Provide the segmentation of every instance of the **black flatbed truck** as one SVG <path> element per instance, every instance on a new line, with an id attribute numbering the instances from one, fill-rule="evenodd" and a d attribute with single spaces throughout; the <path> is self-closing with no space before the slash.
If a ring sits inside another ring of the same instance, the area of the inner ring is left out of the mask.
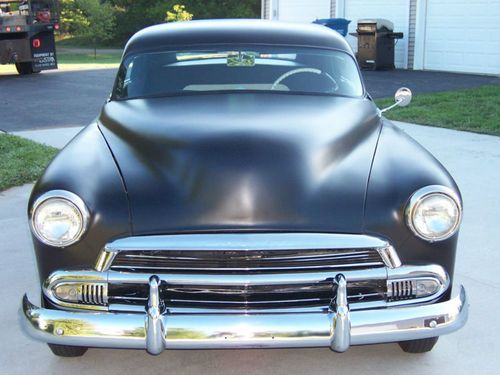
<path id="1" fill-rule="evenodd" d="M 19 74 L 23 75 L 27 74 L 38 73 L 43 70 L 57 69 L 57 60 L 54 35 L 54 31 L 59 29 L 58 6 L 58 0 L 0 0 L 0 64 L 15 64 Z"/>

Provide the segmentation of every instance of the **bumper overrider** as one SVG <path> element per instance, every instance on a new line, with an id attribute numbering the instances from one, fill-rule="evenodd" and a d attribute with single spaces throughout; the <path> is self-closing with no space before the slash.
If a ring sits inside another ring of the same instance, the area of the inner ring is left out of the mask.
<path id="1" fill-rule="evenodd" d="M 462 327 L 467 320 L 468 306 L 465 289 L 461 286 L 452 298 L 444 302 L 422 305 L 351 311 L 347 300 L 347 280 L 341 273 L 335 277 L 336 289 L 335 303 L 325 312 L 277 313 L 241 313 L 173 314 L 160 302 L 159 277 L 152 275 L 149 280 L 149 298 L 144 313 L 82 312 L 47 309 L 33 305 L 24 295 L 21 310 L 21 323 L 26 333 L 35 339 L 54 344 L 95 347 L 145 349 L 151 354 L 159 354 L 165 349 L 248 348 L 329 347 L 336 352 L 344 352 L 352 345 L 383 343 L 428 338 L 450 333 Z"/>
<path id="2" fill-rule="evenodd" d="M 402 265 L 395 249 L 385 240 L 363 235 L 299 233 L 195 234 L 127 237 L 108 243 L 102 250 L 92 270 L 55 270 L 46 280 L 42 288 L 47 309 L 35 306 L 24 295 L 20 317 L 25 331 L 34 338 L 48 343 L 73 346 L 145 349 L 153 355 L 169 349 L 329 347 L 336 352 L 344 352 L 352 345 L 396 342 L 434 337 L 455 331 L 466 323 L 468 311 L 465 289 L 461 286 L 449 300 L 451 279 L 440 265 Z"/>

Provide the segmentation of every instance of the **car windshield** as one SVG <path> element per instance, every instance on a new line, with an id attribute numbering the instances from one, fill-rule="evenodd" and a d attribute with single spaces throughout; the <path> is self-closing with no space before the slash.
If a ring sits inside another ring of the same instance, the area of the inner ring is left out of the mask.
<path id="1" fill-rule="evenodd" d="M 113 99 L 127 99 L 162 96 L 190 94 L 204 92 L 260 91 L 299 94 L 319 94 L 358 97 L 364 93 L 358 69 L 352 56 L 342 51 L 310 48 L 250 45 L 244 46 L 224 46 L 204 46 L 196 48 L 171 51 L 141 53 L 126 57 L 120 67 L 113 95 Z"/>

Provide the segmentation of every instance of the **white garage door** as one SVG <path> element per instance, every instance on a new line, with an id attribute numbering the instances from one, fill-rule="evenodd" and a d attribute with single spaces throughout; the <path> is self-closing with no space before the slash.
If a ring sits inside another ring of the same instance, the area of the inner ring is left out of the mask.
<path id="1" fill-rule="evenodd" d="M 305 22 L 310 23 L 317 19 L 326 18 L 330 18 L 331 6 L 331 0 L 314 0 L 310 1 L 302 0 L 273 0 L 271 1 L 277 5 L 278 9 L 278 19 L 282 21 L 297 22 Z"/>
<path id="2" fill-rule="evenodd" d="M 427 0 L 427 8 L 425 34 L 424 57 L 423 64 L 424 69 L 463 72 L 500 74 L 500 0 Z"/>
<path id="3" fill-rule="evenodd" d="M 407 68 L 407 47 L 409 19 L 409 0 L 345 0 L 344 11 L 343 15 L 338 13 L 343 11 L 337 8 L 337 16 L 351 20 L 349 27 L 349 32 L 355 32 L 358 19 L 375 18 L 384 18 L 389 20 L 394 23 L 394 31 L 404 33 L 404 38 L 397 41 L 395 52 L 395 64 L 397 68 Z M 357 38 L 351 36 L 347 36 L 347 40 L 352 47 L 354 51 L 357 51 Z"/>

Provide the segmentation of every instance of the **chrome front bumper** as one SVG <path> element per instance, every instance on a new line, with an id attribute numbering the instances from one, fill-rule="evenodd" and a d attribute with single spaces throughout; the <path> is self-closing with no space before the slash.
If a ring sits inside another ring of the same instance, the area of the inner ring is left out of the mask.
<path id="1" fill-rule="evenodd" d="M 35 306 L 24 296 L 21 309 L 21 323 L 27 334 L 34 338 L 48 343 L 89 347 L 146 349 L 150 354 L 159 354 L 165 349 L 261 348 L 316 347 L 329 347 L 336 352 L 344 352 L 351 345 L 357 345 L 404 341 L 438 336 L 452 332 L 462 327 L 467 320 L 468 308 L 465 290 L 461 285 L 457 294 L 445 302 L 423 305 L 350 311 L 347 303 L 345 279 L 340 274 L 336 280 L 338 284 L 335 307 L 326 312 L 280 313 L 203 314 L 173 314 L 161 307 L 158 288 L 158 279 L 153 275 L 150 280 L 150 293 L 147 310 L 143 313 L 81 312 L 46 309 Z"/>

